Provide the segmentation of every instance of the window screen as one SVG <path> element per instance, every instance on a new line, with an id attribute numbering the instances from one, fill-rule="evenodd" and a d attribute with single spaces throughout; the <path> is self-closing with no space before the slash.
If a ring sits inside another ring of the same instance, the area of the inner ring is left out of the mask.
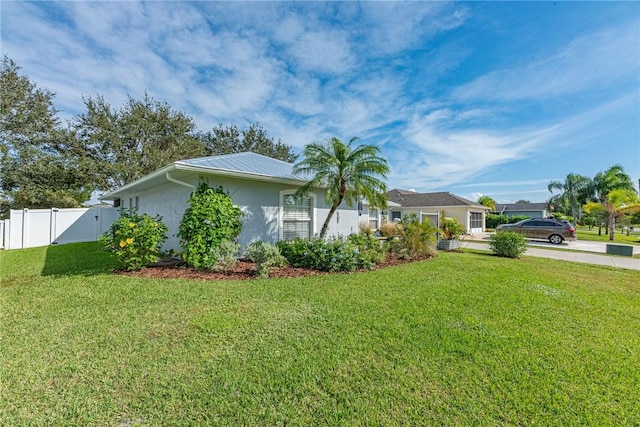
<path id="1" fill-rule="evenodd" d="M 283 208 L 283 240 L 293 239 L 297 237 L 304 238 L 311 238 L 311 220 L 312 216 L 311 207 L 311 197 L 297 197 L 294 195 L 290 194 L 283 196 L 282 206 Z"/>
<path id="2" fill-rule="evenodd" d="M 480 212 L 471 212 L 470 223 L 470 228 L 475 229 L 479 228 L 483 228 L 482 217 L 482 213 Z"/>

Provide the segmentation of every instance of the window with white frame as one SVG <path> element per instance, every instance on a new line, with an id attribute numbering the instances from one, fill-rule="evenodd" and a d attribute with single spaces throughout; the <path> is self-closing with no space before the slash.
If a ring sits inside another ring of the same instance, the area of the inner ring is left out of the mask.
<path id="1" fill-rule="evenodd" d="M 480 212 L 471 212 L 470 221 L 470 228 L 473 229 L 479 229 L 483 228 L 482 213 Z"/>
<path id="2" fill-rule="evenodd" d="M 296 239 L 296 237 L 305 238 L 310 238 L 312 235 L 312 209 L 313 209 L 311 197 L 307 196 L 297 196 L 293 194 L 284 194 L 282 197 L 282 240 Z"/>
<path id="3" fill-rule="evenodd" d="M 378 228 L 378 210 L 376 209 L 370 209 L 369 212 L 369 228 L 373 230 L 377 230 Z"/>

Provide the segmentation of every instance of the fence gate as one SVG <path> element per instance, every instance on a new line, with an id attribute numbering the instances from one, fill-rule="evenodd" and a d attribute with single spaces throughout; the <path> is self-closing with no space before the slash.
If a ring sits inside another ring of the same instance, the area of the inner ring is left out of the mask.
<path id="1" fill-rule="evenodd" d="M 60 244 L 98 240 L 99 236 L 107 230 L 118 217 L 117 209 L 110 207 L 92 207 L 94 208 L 46 209 L 33 209 L 11 210 L 9 220 L 5 220 L 2 224 L 0 238 L 5 249 L 15 249 Z"/>

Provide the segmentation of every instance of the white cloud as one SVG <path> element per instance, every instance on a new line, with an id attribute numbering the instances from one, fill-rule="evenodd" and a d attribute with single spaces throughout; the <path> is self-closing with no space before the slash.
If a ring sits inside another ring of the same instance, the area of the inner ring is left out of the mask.
<path id="1" fill-rule="evenodd" d="M 193 117 L 201 131 L 219 123 L 243 126 L 259 121 L 272 136 L 301 149 L 305 144 L 335 136 L 347 140 L 353 136 L 381 147 L 393 170 L 390 182 L 395 186 L 425 190 L 465 183 L 500 165 L 533 156 L 550 146 L 567 148 L 600 138 L 626 123 L 615 120 L 618 116 L 638 111 L 639 34 L 634 26 L 612 25 L 609 30 L 585 31 L 566 46 L 555 49 L 547 59 L 525 62 L 508 69 L 495 70 L 451 91 L 460 69 L 478 53 L 467 38 L 455 36 L 478 22 L 472 14 L 481 9 L 446 2 L 280 3 L 211 2 L 191 3 L 157 2 L 83 2 L 19 3 L 5 2 L 2 6 L 2 48 L 39 85 L 57 92 L 56 103 L 69 116 L 83 111 L 81 96 L 101 94 L 116 108 L 125 103 L 127 94 L 139 99 L 146 92 Z M 626 84 L 627 97 L 601 92 L 600 88 Z M 573 104 L 573 110 L 554 115 L 543 113 L 564 102 Z M 591 91 L 598 92 L 598 100 L 581 103 Z M 482 103 L 487 100 L 527 102 L 510 103 Z"/>
<path id="2" fill-rule="evenodd" d="M 457 88 L 452 92 L 455 98 L 463 100 L 473 99 L 496 100 L 547 99 L 587 90 L 592 91 L 635 79 L 636 83 L 640 64 L 638 21 L 579 37 L 550 57 L 521 66 L 493 71 Z"/>

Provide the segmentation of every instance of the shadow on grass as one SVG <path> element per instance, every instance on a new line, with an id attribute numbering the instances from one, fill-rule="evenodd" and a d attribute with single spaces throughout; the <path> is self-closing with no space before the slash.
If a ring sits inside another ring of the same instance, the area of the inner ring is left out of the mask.
<path id="1" fill-rule="evenodd" d="M 94 275 L 108 273 L 117 268 L 117 262 L 110 254 L 102 250 L 99 242 L 86 242 L 82 243 L 76 243 L 50 246 L 46 248 L 46 254 L 41 276 L 55 276 Z"/>

